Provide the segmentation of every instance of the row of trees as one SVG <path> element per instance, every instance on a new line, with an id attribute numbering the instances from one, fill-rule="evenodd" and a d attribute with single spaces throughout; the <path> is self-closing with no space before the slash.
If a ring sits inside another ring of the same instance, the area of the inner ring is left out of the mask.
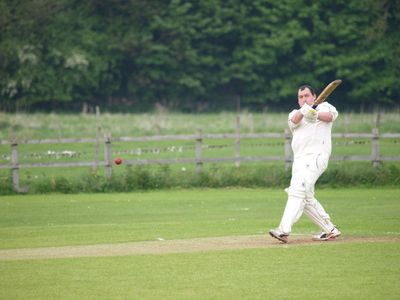
<path id="1" fill-rule="evenodd" d="M 345 99 L 336 104 L 355 107 L 377 104 L 395 104 L 400 98 L 400 0 L 342 0 L 328 1 L 306 0 L 150 0 L 57 0 L 0 0 L 0 109 L 11 111 L 18 109 L 76 109 L 85 104 L 136 110 L 151 108 L 157 103 L 173 108 L 191 110 L 202 107 L 215 108 L 240 99 L 242 105 L 279 106 L 295 100 L 297 87 L 306 82 L 320 90 L 329 82 L 339 77 L 345 82 L 335 94 L 335 99 Z"/>

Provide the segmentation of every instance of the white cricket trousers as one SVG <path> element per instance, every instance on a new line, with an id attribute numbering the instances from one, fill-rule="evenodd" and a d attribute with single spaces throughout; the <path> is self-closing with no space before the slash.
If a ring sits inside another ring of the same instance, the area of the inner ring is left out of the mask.
<path id="1" fill-rule="evenodd" d="M 321 230 L 327 233 L 333 230 L 334 226 L 330 220 L 330 216 L 325 211 L 321 204 L 314 196 L 315 183 L 328 166 L 329 156 L 322 154 L 310 154 L 300 158 L 295 159 L 292 166 L 292 176 L 290 186 L 287 190 L 288 194 L 288 199 L 286 205 L 280 224 L 279 229 L 283 232 L 287 234 L 291 232 L 293 224 L 296 223 L 303 213 L 303 212 L 316 224 L 321 228 Z"/>

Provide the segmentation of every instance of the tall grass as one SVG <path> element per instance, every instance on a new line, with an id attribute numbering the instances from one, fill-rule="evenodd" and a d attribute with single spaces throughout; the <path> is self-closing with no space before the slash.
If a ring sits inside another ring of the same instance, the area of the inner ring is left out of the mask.
<path id="1" fill-rule="evenodd" d="M 101 114 L 98 125 L 95 114 L 44 114 L 40 113 L 30 114 L 12 114 L 0 113 L 0 139 L 5 140 L 15 137 L 22 139 L 60 138 L 75 137 L 96 137 L 97 125 L 101 127 L 101 134 L 110 133 L 114 136 L 137 136 L 171 134 L 192 134 L 201 129 L 206 133 L 234 133 L 236 124 L 236 114 L 228 112 L 220 113 L 194 114 L 169 113 L 141 114 L 113 114 L 107 113 Z M 282 133 L 287 126 L 287 113 L 258 113 L 242 112 L 240 116 L 241 126 L 241 132 L 277 132 Z M 375 125 L 376 114 L 370 113 L 363 114 L 357 113 L 342 113 L 334 124 L 334 132 L 370 132 Z M 400 132 L 400 112 L 387 112 L 381 115 L 379 128 L 381 132 Z"/>
<path id="2" fill-rule="evenodd" d="M 268 163 L 260 164 L 248 163 L 238 167 L 221 164 L 212 164 L 204 167 L 203 173 L 197 174 L 193 167 L 189 168 L 176 166 L 173 168 L 167 165 L 124 167 L 118 169 L 110 179 L 106 178 L 102 170 L 83 170 L 79 173 L 57 172 L 51 173 L 43 171 L 37 175 L 27 172 L 21 181 L 21 185 L 28 188 L 28 193 L 32 194 L 57 193 L 69 193 L 128 192 L 161 189 L 206 187 L 211 188 L 236 187 L 246 187 L 250 188 L 265 187 L 283 188 L 289 185 L 291 172 L 285 169 L 282 163 Z M 355 187 L 398 186 L 400 182 L 400 164 L 386 164 L 379 168 L 373 168 L 370 163 L 353 162 L 339 163 L 333 162 L 317 183 L 317 187 Z M 0 194 L 15 194 L 10 176 L 0 176 Z"/>

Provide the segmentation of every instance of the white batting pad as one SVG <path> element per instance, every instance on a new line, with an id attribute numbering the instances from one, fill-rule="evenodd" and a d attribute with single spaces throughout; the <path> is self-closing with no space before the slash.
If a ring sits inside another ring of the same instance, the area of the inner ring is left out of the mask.
<path id="1" fill-rule="evenodd" d="M 289 195 L 283 215 L 279 227 L 280 230 L 285 233 L 288 234 L 291 232 L 292 226 L 295 222 L 296 223 L 302 214 L 304 209 L 305 204 L 302 198 L 298 197 L 291 196 Z"/>

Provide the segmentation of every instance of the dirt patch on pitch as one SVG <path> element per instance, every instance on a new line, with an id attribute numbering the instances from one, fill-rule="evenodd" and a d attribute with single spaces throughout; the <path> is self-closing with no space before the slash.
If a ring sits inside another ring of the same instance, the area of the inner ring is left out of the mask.
<path id="1" fill-rule="evenodd" d="M 67 258 L 90 257 L 126 256 L 137 255 L 152 255 L 172 253 L 184 253 L 208 251 L 213 251 L 262 248 L 283 247 L 294 247 L 304 245 L 321 245 L 327 243 L 337 243 L 335 244 L 353 243 L 400 242 L 400 236 L 370 237 L 357 237 L 353 236 L 345 237 L 341 237 L 331 241 L 323 242 L 311 241 L 310 236 L 301 235 L 291 236 L 289 244 L 284 244 L 266 235 L 252 235 L 248 236 L 232 236 L 178 240 L 170 240 L 107 244 L 57 247 L 35 248 L 12 249 L 0 250 L 0 261 Z"/>

